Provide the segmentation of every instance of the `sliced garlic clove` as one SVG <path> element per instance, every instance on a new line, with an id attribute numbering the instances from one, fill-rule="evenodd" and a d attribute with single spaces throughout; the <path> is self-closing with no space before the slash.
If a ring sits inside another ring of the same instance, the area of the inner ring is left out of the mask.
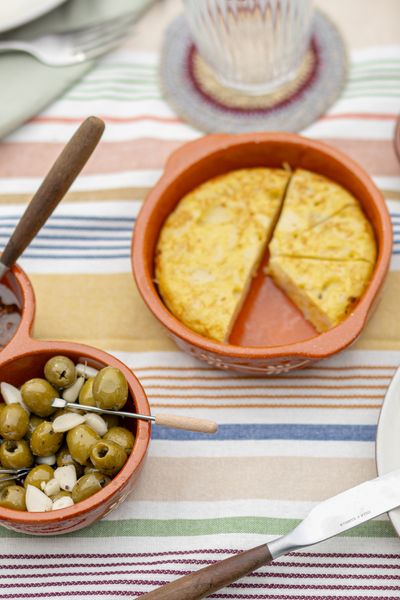
<path id="1" fill-rule="evenodd" d="M 29 414 L 30 411 L 24 402 L 21 393 L 19 389 L 12 385 L 3 381 L 0 385 L 0 391 L 6 405 L 11 404 L 17 403 L 21 405 Z"/>
<path id="2" fill-rule="evenodd" d="M 81 389 L 85 381 L 85 377 L 78 377 L 74 383 L 69 387 L 65 389 L 62 395 L 62 398 L 68 402 L 74 403 L 77 399 L 79 395 Z"/>
<path id="3" fill-rule="evenodd" d="M 26 492 L 26 498 L 25 496 L 27 510 L 30 512 L 44 512 L 52 510 L 53 502 L 45 493 L 34 486 L 28 484 Z"/>
<path id="4" fill-rule="evenodd" d="M 78 363 L 76 366 L 76 372 L 79 376 L 83 376 L 87 379 L 91 377 L 95 377 L 98 373 L 99 371 L 96 369 L 87 365 L 82 363 Z"/>
<path id="5" fill-rule="evenodd" d="M 36 457 L 36 464 L 45 464 L 51 466 L 55 464 L 57 460 L 57 457 L 54 455 L 49 455 L 51 456 L 41 457 Z"/>
<path id="6" fill-rule="evenodd" d="M 86 413 L 85 418 L 86 424 L 99 434 L 101 436 L 105 435 L 108 429 L 108 426 L 106 422 L 100 415 L 91 413 Z"/>
<path id="7" fill-rule="evenodd" d="M 52 427 L 53 431 L 57 433 L 61 432 L 65 432 L 85 422 L 85 416 L 72 412 L 67 412 L 55 418 L 53 422 Z"/>
<path id="8" fill-rule="evenodd" d="M 69 507 L 74 505 L 74 502 L 71 497 L 67 496 L 65 496 L 53 502 L 53 505 L 52 510 L 57 510 Z"/>
<path id="9" fill-rule="evenodd" d="M 51 496 L 55 495 L 60 492 L 60 487 L 59 483 L 56 478 L 53 478 L 46 483 L 42 489 L 47 496 Z"/>
<path id="10" fill-rule="evenodd" d="M 67 491 L 72 491 L 73 488 L 77 480 L 76 470 L 74 465 L 68 465 L 61 467 L 57 468 L 54 473 L 54 476 L 58 482 L 61 489 Z"/>

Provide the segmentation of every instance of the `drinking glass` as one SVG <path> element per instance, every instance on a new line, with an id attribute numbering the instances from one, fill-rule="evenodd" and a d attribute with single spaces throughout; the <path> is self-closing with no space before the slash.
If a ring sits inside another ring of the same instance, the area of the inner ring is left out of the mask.
<path id="1" fill-rule="evenodd" d="M 200 55 L 213 71 L 217 79 L 225 86 L 250 94 L 264 94 L 272 92 L 285 83 L 294 79 L 309 46 L 313 13 L 313 0 L 184 0 L 185 13 L 192 37 Z"/>

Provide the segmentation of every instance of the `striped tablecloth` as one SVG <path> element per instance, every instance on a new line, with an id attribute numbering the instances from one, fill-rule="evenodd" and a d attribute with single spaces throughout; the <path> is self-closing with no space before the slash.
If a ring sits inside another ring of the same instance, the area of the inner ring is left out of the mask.
<path id="1" fill-rule="evenodd" d="M 317 501 L 375 475 L 374 444 L 377 419 L 387 384 L 400 359 L 400 206 L 400 173 L 391 144 L 400 98 L 400 39 L 396 38 L 400 14 L 399 1 L 345 0 L 318 2 L 338 18 L 351 44 L 354 31 L 350 79 L 339 101 L 328 114 L 303 133 L 326 141 L 350 154 L 369 171 L 385 195 L 393 220 L 395 236 L 393 259 L 384 298 L 356 347 L 310 369 L 274 379 L 254 379 L 210 369 L 176 350 L 139 299 L 131 276 L 129 254 L 131 231 L 143 197 L 159 176 L 167 155 L 182 143 L 201 135 L 175 116 L 161 98 L 157 82 L 158 50 L 162 31 L 180 6 L 173 0 L 156 5 L 124 48 L 110 55 L 66 95 L 0 144 L 0 236 L 4 242 L 54 158 L 82 119 L 91 113 L 104 117 L 107 123 L 105 138 L 71 192 L 21 260 L 34 285 L 38 301 L 35 336 L 68 339 L 94 344 L 113 352 L 134 369 L 144 385 L 154 408 L 213 418 L 221 424 L 218 435 L 211 439 L 172 430 L 155 429 L 145 472 L 134 494 L 117 510 L 92 527 L 64 537 L 30 538 L 0 529 L 0 599 L 135 597 L 173 578 L 235 552 L 259 544 L 291 529 Z M 400 544 L 386 516 L 317 547 L 291 555 L 212 596 L 222 599 L 400 598 Z"/>

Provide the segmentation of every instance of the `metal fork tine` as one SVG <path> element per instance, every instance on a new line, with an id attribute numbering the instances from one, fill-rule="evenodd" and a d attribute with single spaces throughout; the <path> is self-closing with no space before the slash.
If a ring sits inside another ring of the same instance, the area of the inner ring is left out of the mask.
<path id="1" fill-rule="evenodd" d="M 105 30 L 102 34 L 95 37 L 91 37 L 85 40 L 81 40 L 80 44 L 76 44 L 75 49 L 80 52 L 89 52 L 94 49 L 98 48 L 104 44 L 106 45 L 110 42 L 116 39 L 121 39 L 124 33 L 128 33 L 129 25 L 123 24 L 122 23 L 118 26 L 117 26 L 110 30 Z"/>
<path id="2" fill-rule="evenodd" d="M 122 18 L 120 17 L 99 25 L 91 27 L 85 30 L 79 30 L 76 32 L 70 32 L 71 37 L 77 45 L 81 45 L 92 40 L 96 40 L 100 37 L 121 29 L 127 28 L 133 21 L 133 15 L 129 18 Z"/>
<path id="3" fill-rule="evenodd" d="M 68 31 L 62 34 L 66 36 L 70 35 L 71 36 L 90 33 L 95 33 L 123 22 L 127 23 L 127 17 L 124 15 L 120 15 L 118 16 L 103 22 L 101 22 L 96 25 L 80 27 L 75 28 Z M 135 17 L 132 15 L 132 19 Z"/>
<path id="4" fill-rule="evenodd" d="M 126 37 L 127 33 L 116 37 L 109 43 L 94 47 L 85 52 L 85 55 L 88 60 L 94 59 L 100 55 L 106 53 L 114 48 Z"/>

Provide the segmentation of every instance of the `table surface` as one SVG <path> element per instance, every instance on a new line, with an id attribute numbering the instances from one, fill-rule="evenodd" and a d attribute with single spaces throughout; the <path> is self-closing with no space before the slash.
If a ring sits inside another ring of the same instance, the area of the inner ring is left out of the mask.
<path id="1" fill-rule="evenodd" d="M 352 349 L 310 369 L 274 379 L 251 379 L 211 369 L 176 350 L 140 300 L 131 276 L 129 254 L 131 230 L 144 196 L 159 176 L 170 151 L 202 134 L 181 121 L 161 98 L 157 80 L 158 54 L 164 28 L 181 9 L 180 1 L 163 0 L 144 17 L 125 46 L 100 61 L 97 67 L 49 108 L 0 143 L 0 235 L 3 243 L 57 154 L 83 118 L 92 113 L 103 117 L 108 125 L 104 140 L 70 193 L 20 262 L 32 279 L 38 301 L 34 333 L 38 338 L 75 340 L 105 348 L 123 359 L 139 375 L 154 409 L 213 418 L 221 424 L 219 434 L 212 440 L 171 430 L 155 429 L 145 472 L 133 495 L 105 520 L 75 534 L 57 538 L 35 539 L 0 529 L 0 598 L 97 598 L 134 597 L 185 572 L 289 531 L 318 501 L 375 475 L 374 446 L 376 423 L 387 384 L 400 359 L 400 321 L 397 317 L 400 288 L 400 173 L 392 142 L 400 95 L 400 3 L 396 0 L 320 0 L 316 3 L 340 25 L 351 51 L 350 79 L 337 104 L 303 133 L 326 141 L 351 155 L 369 171 L 385 196 L 393 219 L 395 236 L 392 265 L 382 302 L 358 343 Z M 386 516 L 316 547 L 284 558 L 213 597 L 230 599 L 399 598 L 400 544 Z"/>

